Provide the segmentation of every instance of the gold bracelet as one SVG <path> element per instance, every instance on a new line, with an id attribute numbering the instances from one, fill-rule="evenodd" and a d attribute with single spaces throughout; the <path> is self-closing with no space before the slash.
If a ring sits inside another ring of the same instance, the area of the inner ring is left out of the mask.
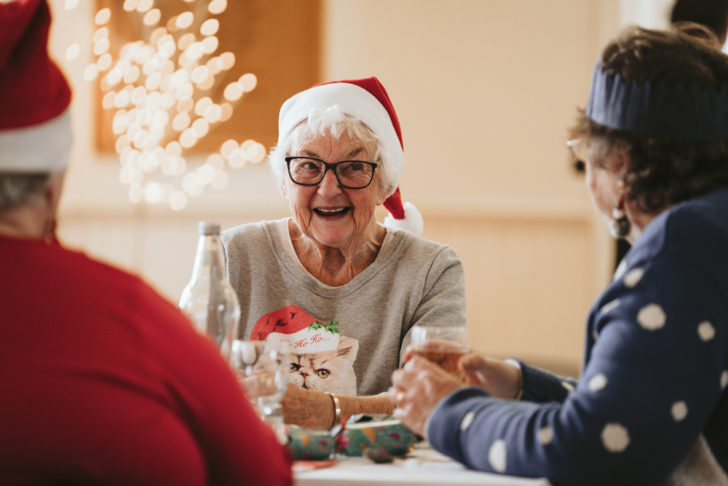
<path id="1" fill-rule="evenodd" d="M 341 422 L 342 412 L 339 398 L 335 395 L 331 393 L 327 392 L 325 393 L 331 397 L 334 409 L 334 418 L 333 423 L 330 428 L 332 428 L 337 425 Z"/>

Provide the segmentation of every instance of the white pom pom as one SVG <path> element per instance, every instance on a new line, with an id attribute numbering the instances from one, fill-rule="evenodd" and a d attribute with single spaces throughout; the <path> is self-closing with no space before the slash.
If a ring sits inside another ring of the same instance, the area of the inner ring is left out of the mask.
<path id="1" fill-rule="evenodd" d="M 393 229 L 399 229 L 407 231 L 417 235 L 421 235 L 423 230 L 424 224 L 423 218 L 421 214 L 413 204 L 409 202 L 404 202 L 403 206 L 405 215 L 404 219 L 396 219 L 388 214 L 385 219 L 384 224 L 387 227 Z"/>

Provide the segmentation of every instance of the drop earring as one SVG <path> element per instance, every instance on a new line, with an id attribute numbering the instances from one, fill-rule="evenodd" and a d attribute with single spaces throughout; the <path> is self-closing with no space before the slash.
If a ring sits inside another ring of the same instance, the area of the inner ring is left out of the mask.
<path id="1" fill-rule="evenodd" d="M 43 238 L 46 244 L 51 244 L 57 241 L 56 231 L 57 225 L 55 216 L 51 215 L 47 221 L 45 227 Z"/>
<path id="2" fill-rule="evenodd" d="M 612 237 L 618 239 L 626 237 L 631 232 L 631 224 L 624 210 L 624 196 L 621 196 L 612 213 L 612 218 L 609 222 L 609 230 Z"/>

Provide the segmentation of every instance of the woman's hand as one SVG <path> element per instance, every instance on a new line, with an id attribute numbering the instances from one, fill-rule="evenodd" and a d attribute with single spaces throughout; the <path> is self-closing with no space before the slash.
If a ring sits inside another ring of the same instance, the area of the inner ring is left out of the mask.
<path id="1" fill-rule="evenodd" d="M 469 385 L 479 386 L 483 388 L 496 398 L 516 399 L 520 394 L 522 386 L 522 376 L 521 371 L 518 367 L 498 359 L 483 357 L 471 350 L 463 354 L 458 353 L 459 344 L 442 341 L 430 341 L 420 344 L 416 349 L 410 346 L 406 349 L 405 356 L 406 363 L 416 355 L 427 358 Z"/>
<path id="2" fill-rule="evenodd" d="M 284 421 L 287 424 L 292 424 L 309 429 L 329 429 L 332 425 L 334 418 L 334 412 L 331 397 L 323 392 L 308 390 L 291 384 L 287 389 L 281 403 Z"/>
<path id="3" fill-rule="evenodd" d="M 395 370 L 392 376 L 393 388 L 392 392 L 396 405 L 393 416 L 417 433 L 424 436 L 424 426 L 428 416 L 440 400 L 448 394 L 465 385 L 457 377 L 427 360 L 417 356 L 412 356 L 402 369 Z"/>
<path id="4" fill-rule="evenodd" d="M 418 356 L 436 364 L 446 371 L 456 374 L 459 374 L 463 371 L 458 368 L 458 361 L 464 355 L 467 350 L 459 343 L 442 340 L 429 340 L 414 346 L 407 346 L 405 353 L 405 362 L 409 361 L 413 356 Z"/>
<path id="5" fill-rule="evenodd" d="M 471 352 L 459 358 L 458 367 L 461 372 L 465 382 L 470 385 L 480 386 L 493 396 L 498 398 L 515 399 L 519 397 L 522 386 L 522 376 L 520 368 L 501 360 L 481 356 L 473 352 Z"/>

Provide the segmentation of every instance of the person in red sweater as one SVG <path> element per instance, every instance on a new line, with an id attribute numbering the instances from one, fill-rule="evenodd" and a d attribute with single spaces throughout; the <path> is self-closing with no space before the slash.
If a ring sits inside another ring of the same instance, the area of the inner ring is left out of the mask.
<path id="1" fill-rule="evenodd" d="M 66 79 L 46 53 L 50 13 L 45 0 L 0 1 L 0 484 L 23 485 L 45 484 L 226 485 L 291 485 L 292 479 L 290 456 L 251 408 L 232 371 L 209 340 L 197 334 L 180 311 L 139 278 L 61 246 L 55 237 L 55 217 L 71 140 L 68 109 L 71 95 Z"/>

